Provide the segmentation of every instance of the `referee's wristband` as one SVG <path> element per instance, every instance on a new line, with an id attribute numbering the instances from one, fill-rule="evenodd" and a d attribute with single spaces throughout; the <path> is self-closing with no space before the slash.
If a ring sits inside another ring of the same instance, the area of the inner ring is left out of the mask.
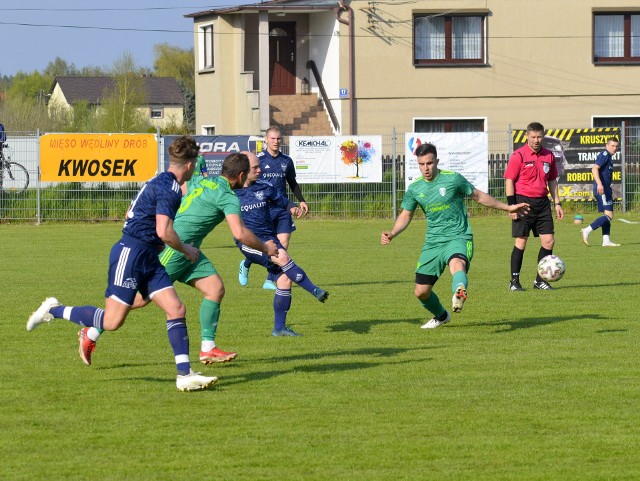
<path id="1" fill-rule="evenodd" d="M 557 206 L 561 206 L 562 205 L 561 202 L 555 202 L 554 205 Z"/>
<path id="2" fill-rule="evenodd" d="M 507 201 L 508 205 L 513 205 L 517 204 L 516 197 L 515 195 L 510 195 L 512 196 L 507 196 Z"/>

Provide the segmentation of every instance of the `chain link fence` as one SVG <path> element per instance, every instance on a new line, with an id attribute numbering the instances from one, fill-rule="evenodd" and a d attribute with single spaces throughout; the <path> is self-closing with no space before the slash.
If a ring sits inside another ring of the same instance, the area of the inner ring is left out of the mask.
<path id="1" fill-rule="evenodd" d="M 131 201 L 140 187 L 141 183 L 41 183 L 39 177 L 39 163 L 38 140 L 40 133 L 36 132 L 7 132 L 7 146 L 4 150 L 5 156 L 25 167 L 29 176 L 29 183 L 26 189 L 20 191 L 7 188 L 11 183 L 3 183 L 0 189 L 0 222 L 26 221 L 39 223 L 56 221 L 67 222 L 121 221 Z M 302 184 L 302 191 L 310 207 L 309 215 L 318 218 L 351 219 L 394 218 L 400 207 L 405 189 L 405 134 L 394 134 L 382 135 L 382 154 L 383 180 L 377 183 Z M 640 127 L 626 127 L 622 148 L 623 170 L 622 174 L 624 202 L 618 202 L 617 210 L 640 210 Z M 512 137 L 509 131 L 489 131 L 488 186 L 489 195 L 505 201 L 503 174 L 512 148 Z M 591 213 L 597 209 L 594 201 L 565 203 L 565 212 Z M 468 205 L 469 214 L 475 216 L 493 212 L 469 200 Z M 283 151 L 288 153 L 288 147 L 284 144 Z"/>

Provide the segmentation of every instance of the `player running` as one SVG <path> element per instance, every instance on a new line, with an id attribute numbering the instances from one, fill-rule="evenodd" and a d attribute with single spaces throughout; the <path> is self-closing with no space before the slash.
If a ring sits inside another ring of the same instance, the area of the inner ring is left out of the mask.
<path id="1" fill-rule="evenodd" d="M 421 327 L 428 329 L 435 328 L 450 321 L 450 314 L 443 306 L 435 293 L 433 287 L 448 265 L 452 276 L 452 311 L 460 313 L 467 297 L 468 279 L 467 275 L 473 255 L 473 235 L 468 219 L 464 200 L 467 196 L 484 206 L 509 212 L 528 212 L 528 204 L 523 203 L 510 206 L 477 189 L 460 174 L 453 172 L 439 169 L 436 146 L 428 143 L 419 146 L 415 153 L 422 177 L 413 182 L 408 188 L 401 205 L 402 209 L 391 231 L 381 232 L 381 245 L 388 244 L 408 227 L 418 206 L 426 213 L 427 231 L 416 269 L 414 293 L 424 308 L 435 316 Z"/>

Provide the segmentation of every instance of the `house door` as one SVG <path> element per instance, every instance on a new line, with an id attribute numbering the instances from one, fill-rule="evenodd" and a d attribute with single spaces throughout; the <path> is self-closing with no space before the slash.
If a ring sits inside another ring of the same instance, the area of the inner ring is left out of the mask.
<path id="1" fill-rule="evenodd" d="M 269 51 L 270 95 L 290 95 L 295 94 L 296 85 L 295 82 L 295 48 L 296 44 L 295 33 L 295 22 L 272 22 L 269 26 Z"/>

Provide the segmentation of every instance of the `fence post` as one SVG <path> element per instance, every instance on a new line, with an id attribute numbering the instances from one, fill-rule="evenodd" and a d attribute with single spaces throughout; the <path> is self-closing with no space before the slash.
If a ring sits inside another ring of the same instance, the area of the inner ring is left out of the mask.
<path id="1" fill-rule="evenodd" d="M 395 222 L 397 216 L 396 209 L 397 196 L 396 181 L 396 132 L 395 127 L 393 127 L 392 134 L 392 215 Z"/>
<path id="2" fill-rule="evenodd" d="M 36 202 L 36 211 L 37 225 L 41 225 L 41 179 L 40 175 L 41 171 L 40 152 L 40 132 L 39 127 L 36 132 L 37 139 L 36 142 L 36 160 L 37 158 L 36 166 L 37 170 L 36 175 L 36 191 L 37 195 Z"/>
<path id="3" fill-rule="evenodd" d="M 623 119 L 622 123 L 620 139 L 619 145 L 621 146 L 621 178 L 622 200 L 622 212 L 626 212 L 626 151 L 625 146 L 627 138 L 626 133 L 625 122 Z"/>

